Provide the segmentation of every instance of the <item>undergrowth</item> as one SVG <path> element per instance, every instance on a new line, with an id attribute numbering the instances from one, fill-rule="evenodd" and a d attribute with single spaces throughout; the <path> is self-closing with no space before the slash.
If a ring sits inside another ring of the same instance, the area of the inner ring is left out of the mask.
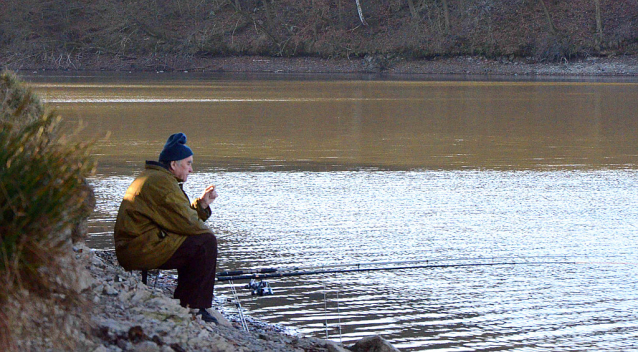
<path id="1" fill-rule="evenodd" d="M 46 111 L 40 99 L 12 73 L 5 72 L 0 75 L 0 261 L 0 347 L 10 348 L 16 344 L 11 329 L 12 318 L 6 308 L 9 302 L 28 305 L 31 298 L 52 299 L 61 304 L 73 305 L 80 299 L 79 293 L 73 290 L 71 272 L 60 259 L 70 247 L 73 228 L 87 216 L 86 201 L 90 195 L 84 179 L 93 172 L 95 164 L 89 155 L 91 143 L 72 143 L 67 140 L 60 129 L 60 118 L 52 111 Z"/>

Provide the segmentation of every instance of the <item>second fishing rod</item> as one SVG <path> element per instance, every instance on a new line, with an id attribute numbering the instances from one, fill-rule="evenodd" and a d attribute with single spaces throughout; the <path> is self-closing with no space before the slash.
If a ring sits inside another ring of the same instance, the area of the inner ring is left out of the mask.
<path id="1" fill-rule="evenodd" d="M 219 272 L 217 275 L 217 281 L 250 280 L 258 280 L 268 278 L 274 278 L 331 273 L 344 273 L 374 271 L 414 269 L 423 268 L 444 268 L 476 266 L 522 265 L 564 264 L 576 263 L 567 259 L 563 256 L 534 256 L 532 257 L 501 257 L 479 258 L 441 259 L 430 259 L 399 261 L 374 262 L 362 263 L 336 264 L 301 267 L 273 268 L 242 269 Z"/>

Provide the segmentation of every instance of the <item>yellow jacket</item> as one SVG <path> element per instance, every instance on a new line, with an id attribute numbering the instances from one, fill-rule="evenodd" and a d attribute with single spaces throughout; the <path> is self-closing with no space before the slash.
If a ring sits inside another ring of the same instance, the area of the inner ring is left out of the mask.
<path id="1" fill-rule="evenodd" d="M 133 182 L 129 187 L 120 206 L 115 226 L 114 234 L 116 255 L 120 264 L 127 270 L 153 269 L 162 265 L 172 256 L 188 236 L 198 235 L 212 232 L 204 222 L 211 214 L 210 207 L 203 209 L 199 206 L 199 197 L 191 205 L 187 196 L 183 191 L 176 177 L 157 162 L 147 161 L 145 169 Z"/>

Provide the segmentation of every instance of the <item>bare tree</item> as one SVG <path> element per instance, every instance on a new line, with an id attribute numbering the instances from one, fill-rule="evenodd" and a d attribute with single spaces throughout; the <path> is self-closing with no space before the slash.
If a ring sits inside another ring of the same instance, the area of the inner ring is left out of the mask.
<path id="1" fill-rule="evenodd" d="M 545 0 L 539 0 L 545 14 L 548 24 L 549 30 L 551 34 L 555 34 L 556 33 L 556 29 L 554 25 L 553 21 L 551 17 L 548 9 L 544 1 Z"/>
<path id="2" fill-rule="evenodd" d="M 368 24 L 365 20 L 364 15 L 363 17 L 363 12 L 361 7 L 360 0 L 355 0 L 358 12 L 359 17 L 361 22 L 364 26 L 368 26 Z"/>
<path id="3" fill-rule="evenodd" d="M 600 0 L 594 0 L 595 5 L 596 21 L 597 34 L 595 39 L 597 47 L 598 46 L 600 46 L 603 40 L 603 35 L 602 20 L 601 9 Z"/>
<path id="4" fill-rule="evenodd" d="M 425 3 L 431 3 L 438 13 L 441 10 L 443 18 L 443 27 L 442 32 L 446 35 L 450 33 L 450 13 L 448 4 L 448 0 L 421 0 L 416 3 L 412 0 L 407 0 L 410 10 L 412 18 L 416 20 L 420 19 L 419 11 L 426 7 L 430 7 Z M 441 3 L 440 10 L 438 3 Z"/>
<path id="5" fill-rule="evenodd" d="M 273 26 L 273 18 L 270 3 L 269 5 L 269 0 L 262 0 L 263 6 L 264 6 L 264 10 L 266 17 L 266 21 L 267 25 L 269 28 L 269 30 L 272 30 Z"/>
<path id="6" fill-rule="evenodd" d="M 415 20 L 419 19 L 418 18 L 418 13 L 414 4 L 413 0 L 407 0 L 408 4 L 411 14 L 412 18 Z"/>
<path id="7" fill-rule="evenodd" d="M 445 32 L 444 32 L 446 35 L 450 33 L 450 18 L 448 4 L 447 0 L 442 0 L 443 9 L 444 17 Z"/>

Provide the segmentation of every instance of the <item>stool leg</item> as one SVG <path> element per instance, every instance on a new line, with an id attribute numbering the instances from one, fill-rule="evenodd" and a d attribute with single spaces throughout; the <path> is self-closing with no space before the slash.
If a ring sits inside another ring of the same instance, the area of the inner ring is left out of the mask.
<path id="1" fill-rule="evenodd" d="M 146 285 L 147 285 L 148 271 L 146 270 L 142 270 L 142 282 Z"/>

